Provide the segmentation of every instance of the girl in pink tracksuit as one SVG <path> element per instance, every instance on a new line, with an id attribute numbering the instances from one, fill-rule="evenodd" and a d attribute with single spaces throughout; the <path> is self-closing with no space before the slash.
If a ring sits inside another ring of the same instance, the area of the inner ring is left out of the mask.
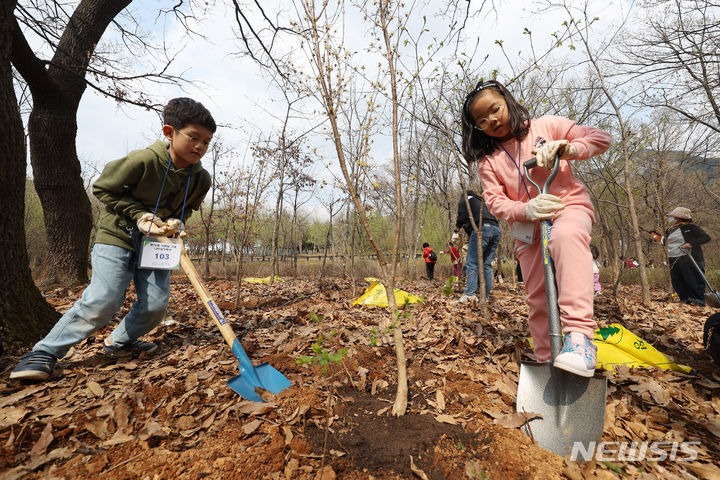
<path id="1" fill-rule="evenodd" d="M 495 80 L 479 83 L 466 97 L 462 110 L 462 136 L 464 157 L 469 161 L 478 161 L 478 170 L 484 191 L 483 195 L 492 214 L 507 221 L 511 226 L 517 256 L 522 270 L 529 308 L 529 327 L 534 343 L 535 356 L 540 363 L 551 360 L 541 243 L 538 220 L 550 219 L 552 224 L 549 248 L 555 267 L 559 307 L 564 336 L 563 350 L 553 361 L 553 366 L 587 377 L 593 376 L 597 361 L 596 348 L 592 341 L 596 324 L 593 319 L 593 260 L 589 245 L 592 225 L 595 220 L 592 204 L 584 184 L 573 175 L 569 160 L 585 160 L 606 151 L 611 141 L 610 135 L 602 130 L 578 125 L 564 117 L 546 116 L 531 120 L 527 109 L 518 103 L 504 86 Z M 530 171 L 533 180 L 542 187 L 554 164 L 556 152 L 560 154 L 560 168 L 548 194 L 540 194 L 524 177 L 523 162 L 536 156 L 538 166 Z"/>

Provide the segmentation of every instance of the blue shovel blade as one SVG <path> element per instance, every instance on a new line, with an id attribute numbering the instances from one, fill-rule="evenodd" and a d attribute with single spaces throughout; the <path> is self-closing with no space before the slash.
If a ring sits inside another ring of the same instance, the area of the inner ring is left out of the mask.
<path id="1" fill-rule="evenodd" d="M 256 402 L 264 402 L 260 396 L 255 392 L 255 386 L 260 386 L 252 383 L 254 382 L 248 382 L 246 378 L 241 375 L 238 375 L 228 380 L 227 383 L 237 394 L 248 400 Z"/>
<path id="2" fill-rule="evenodd" d="M 241 374 L 230 379 L 227 383 L 236 393 L 249 400 L 259 402 L 263 402 L 262 398 L 255 392 L 255 387 L 259 387 L 276 394 L 283 390 L 291 385 L 290 380 L 268 363 L 264 363 L 256 367 L 252 365 L 239 340 L 235 339 L 232 349 L 239 361 L 239 367 Z"/>

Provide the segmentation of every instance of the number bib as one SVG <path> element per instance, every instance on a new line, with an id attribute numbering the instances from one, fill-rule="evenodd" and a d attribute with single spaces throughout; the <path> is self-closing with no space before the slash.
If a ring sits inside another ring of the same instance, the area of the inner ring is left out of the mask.
<path id="1" fill-rule="evenodd" d="M 513 222 L 511 230 L 511 237 L 515 239 L 528 244 L 532 244 L 534 240 L 534 235 L 536 226 L 536 222 Z"/>
<path id="2" fill-rule="evenodd" d="M 182 241 L 177 238 L 158 237 L 143 235 L 139 256 L 140 260 L 137 268 L 146 269 L 152 269 L 169 270 L 179 268 L 182 245 Z"/>

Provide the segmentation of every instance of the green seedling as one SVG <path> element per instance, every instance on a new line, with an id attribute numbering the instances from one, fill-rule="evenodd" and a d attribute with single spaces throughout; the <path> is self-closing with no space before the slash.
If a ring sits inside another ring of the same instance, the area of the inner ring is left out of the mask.
<path id="1" fill-rule="evenodd" d="M 610 470 L 621 476 L 623 475 L 623 468 L 612 463 L 608 461 L 604 461 L 603 464 Z"/>
<path id="2" fill-rule="evenodd" d="M 446 296 L 451 296 L 453 293 L 453 286 L 456 281 L 457 281 L 457 277 L 455 276 L 450 276 L 446 281 L 444 286 L 441 291 Z"/>
<path id="3" fill-rule="evenodd" d="M 377 335 L 377 330 L 378 329 L 374 328 L 371 330 L 370 337 L 370 345 L 374 347 L 378 346 L 379 342 Z"/>
<path id="4" fill-rule="evenodd" d="M 314 313 L 310 313 L 310 318 L 314 323 L 318 323 L 322 321 L 324 317 L 322 316 L 324 315 L 318 315 Z"/>
<path id="5" fill-rule="evenodd" d="M 400 321 L 401 318 L 406 319 L 410 318 L 412 314 L 411 313 L 410 311 L 406 311 L 400 312 L 399 310 L 395 310 L 393 313 L 396 319 Z M 392 325 L 396 326 L 396 322 Z"/>
<path id="6" fill-rule="evenodd" d="M 311 348 L 314 353 L 312 356 L 306 355 L 301 356 L 295 361 L 299 365 L 309 364 L 313 365 L 317 364 L 321 365 L 323 375 L 326 375 L 328 366 L 331 362 L 340 363 L 347 354 L 348 350 L 346 347 L 333 352 L 323 347 L 324 343 L 335 336 L 337 332 L 336 330 L 332 330 L 326 338 L 322 333 L 318 334 L 317 340 L 312 344 Z"/>
<path id="7" fill-rule="evenodd" d="M 468 464 L 466 466 L 466 474 L 469 478 L 479 480 L 490 480 L 486 475 L 484 470 L 480 468 L 477 461 L 473 460 Z"/>

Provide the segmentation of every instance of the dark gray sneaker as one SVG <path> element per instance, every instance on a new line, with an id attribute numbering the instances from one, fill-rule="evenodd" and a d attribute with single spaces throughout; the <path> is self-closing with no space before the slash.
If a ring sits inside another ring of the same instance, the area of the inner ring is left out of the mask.
<path id="1" fill-rule="evenodd" d="M 158 348 L 157 344 L 140 340 L 136 340 L 128 344 L 122 345 L 115 344 L 111 345 L 104 344 L 104 353 L 107 355 L 117 355 L 123 352 L 141 352 L 150 353 L 154 351 Z"/>
<path id="2" fill-rule="evenodd" d="M 51 354 L 41 351 L 31 351 L 21 356 L 18 365 L 12 371 L 9 378 L 13 379 L 32 380 L 46 380 L 52 373 L 58 358 Z"/>

